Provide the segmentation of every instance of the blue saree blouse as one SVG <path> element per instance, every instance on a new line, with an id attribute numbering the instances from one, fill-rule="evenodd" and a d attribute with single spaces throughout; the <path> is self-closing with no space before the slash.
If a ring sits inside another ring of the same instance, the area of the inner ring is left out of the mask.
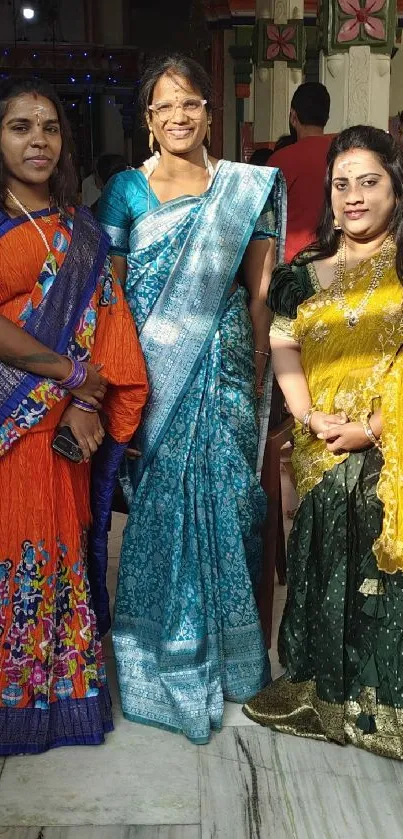
<path id="1" fill-rule="evenodd" d="M 131 250 L 130 243 L 131 231 L 136 220 L 149 211 L 159 207 L 160 203 L 152 188 L 148 189 L 148 181 L 144 173 L 139 170 L 126 170 L 111 178 L 102 194 L 98 209 L 98 218 L 111 240 L 110 254 L 126 257 Z M 259 216 L 252 234 L 251 239 L 265 239 L 269 237 L 278 237 L 278 232 L 275 228 L 275 215 L 273 209 L 273 197 L 269 195 Z"/>

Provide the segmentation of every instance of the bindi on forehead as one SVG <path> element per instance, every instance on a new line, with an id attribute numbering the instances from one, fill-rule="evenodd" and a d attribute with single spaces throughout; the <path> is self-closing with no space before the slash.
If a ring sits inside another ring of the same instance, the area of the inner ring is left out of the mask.
<path id="1" fill-rule="evenodd" d="M 25 119 L 30 119 L 39 124 L 45 121 L 58 121 L 58 116 L 55 108 L 52 102 L 35 94 L 24 94 L 10 101 L 7 111 L 7 116 L 14 119 L 18 118 Z"/>
<path id="2" fill-rule="evenodd" d="M 172 98 L 178 99 L 184 96 L 197 95 L 197 93 L 193 88 L 187 79 L 176 76 L 162 76 L 158 81 L 154 88 L 153 99 L 155 101 L 163 99 Z"/>
<path id="3" fill-rule="evenodd" d="M 357 169 L 357 167 L 362 167 L 366 162 L 365 160 L 361 160 L 354 157 L 355 158 L 350 158 L 341 160 L 336 162 L 335 166 L 335 170 L 339 169 L 344 172 L 352 171 L 353 169 Z"/>
<path id="4" fill-rule="evenodd" d="M 338 171 L 345 176 L 349 173 L 356 176 L 359 169 L 363 172 L 377 172 L 382 173 L 382 168 L 376 155 L 366 150 L 351 150 L 351 152 L 347 152 L 337 158 L 334 165 L 334 174 Z"/>

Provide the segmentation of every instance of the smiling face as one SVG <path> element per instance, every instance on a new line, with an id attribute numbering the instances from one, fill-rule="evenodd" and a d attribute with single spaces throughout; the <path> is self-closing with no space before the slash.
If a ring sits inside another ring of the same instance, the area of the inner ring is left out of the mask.
<path id="1" fill-rule="evenodd" d="M 201 146 L 205 138 L 209 118 L 205 106 L 201 107 L 200 112 L 196 115 L 186 114 L 181 106 L 190 100 L 199 100 L 203 99 L 201 91 L 194 88 L 184 76 L 163 74 L 155 85 L 150 105 L 160 108 L 162 103 L 175 103 L 176 107 L 173 114 L 167 119 L 165 115 L 150 110 L 147 115 L 147 122 L 162 150 L 165 150 L 172 154 L 184 155 L 193 151 Z"/>
<path id="2" fill-rule="evenodd" d="M 332 176 L 332 206 L 335 219 L 342 229 L 350 238 L 363 241 L 369 241 L 387 232 L 390 221 L 396 205 L 396 201 L 390 176 L 383 167 L 377 155 L 370 151 L 363 149 L 352 149 L 347 152 L 340 154 L 335 160 Z"/>
<path id="3" fill-rule="evenodd" d="M 39 185 L 47 182 L 56 167 L 60 157 L 62 144 L 59 121 L 56 109 L 51 101 L 39 95 L 29 93 L 17 96 L 9 102 L 1 124 L 0 147 L 6 171 L 10 179 L 30 185 Z"/>

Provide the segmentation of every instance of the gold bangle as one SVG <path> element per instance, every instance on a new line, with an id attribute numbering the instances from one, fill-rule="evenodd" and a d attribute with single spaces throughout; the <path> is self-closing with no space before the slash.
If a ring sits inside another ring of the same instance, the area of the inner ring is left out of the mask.
<path id="1" fill-rule="evenodd" d="M 365 433 L 367 437 L 375 447 L 381 449 L 382 447 L 381 441 L 376 436 L 373 431 L 368 418 L 360 421 L 362 425 Z"/>
<path id="2" fill-rule="evenodd" d="M 311 406 L 308 410 L 303 417 L 302 422 L 302 433 L 306 435 L 310 433 L 311 429 L 310 425 L 312 416 L 313 413 L 317 410 L 315 406 Z"/>

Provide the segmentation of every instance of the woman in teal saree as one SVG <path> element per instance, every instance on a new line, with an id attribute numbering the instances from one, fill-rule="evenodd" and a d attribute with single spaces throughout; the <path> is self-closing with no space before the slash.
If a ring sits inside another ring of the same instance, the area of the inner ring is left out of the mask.
<path id="1" fill-rule="evenodd" d="M 141 456 L 127 461 L 122 480 L 130 511 L 123 541 L 113 628 L 113 637 L 124 716 L 130 719 L 184 733 L 195 743 L 207 743 L 211 730 L 222 727 L 224 697 L 240 703 L 270 680 L 269 663 L 261 631 L 255 598 L 261 559 L 261 528 L 266 502 L 257 477 L 259 423 L 257 419 L 256 383 L 261 389 L 260 431 L 263 446 L 270 392 L 269 370 L 264 375 L 268 352 L 269 313 L 266 301 L 271 268 L 282 243 L 282 222 L 285 204 L 281 177 L 276 170 L 209 159 L 203 144 L 211 115 L 209 83 L 202 68 L 187 59 L 175 57 L 151 68 L 144 80 L 142 93 L 152 146 L 155 137 L 162 149 L 140 170 L 120 173 L 108 185 L 100 201 L 99 218 L 111 237 L 114 262 L 125 284 L 125 294 L 138 328 L 150 379 L 151 394 L 135 444 Z M 238 283 L 241 264 L 245 283 Z"/>

